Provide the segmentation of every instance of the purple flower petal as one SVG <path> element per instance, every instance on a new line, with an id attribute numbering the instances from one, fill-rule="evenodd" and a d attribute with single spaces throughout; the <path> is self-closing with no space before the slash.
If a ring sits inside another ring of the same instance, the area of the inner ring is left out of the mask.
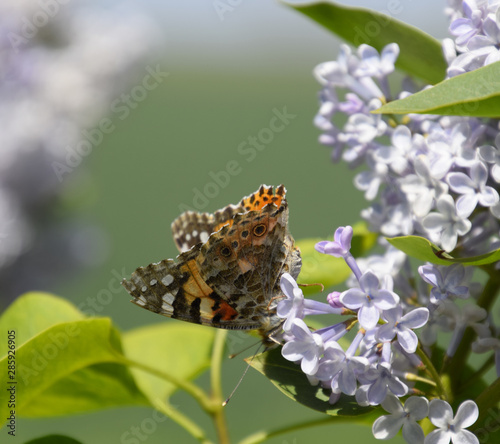
<path id="1" fill-rule="evenodd" d="M 340 295 L 339 299 L 342 304 L 349 308 L 354 310 L 358 309 L 366 303 L 367 298 L 365 292 L 358 288 L 351 288 Z"/>
<path id="2" fill-rule="evenodd" d="M 468 400 L 470 401 L 464 401 L 459 407 L 456 414 L 454 421 L 455 425 L 461 428 L 466 428 L 470 426 L 475 423 L 478 418 L 479 414 L 479 410 L 475 402 Z"/>
<path id="3" fill-rule="evenodd" d="M 370 329 L 374 328 L 377 324 L 379 320 L 380 316 L 379 310 L 374 306 L 365 305 L 361 307 L 358 313 L 358 319 L 361 325 L 366 329 Z"/>

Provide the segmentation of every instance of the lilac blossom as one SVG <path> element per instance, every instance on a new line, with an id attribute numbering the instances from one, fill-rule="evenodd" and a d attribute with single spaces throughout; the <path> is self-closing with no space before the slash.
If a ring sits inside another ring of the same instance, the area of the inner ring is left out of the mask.
<path id="1" fill-rule="evenodd" d="M 448 305 L 444 303 L 440 303 L 436 306 L 431 306 L 428 323 L 423 328 L 420 337 L 421 343 L 425 346 L 431 346 L 436 342 L 438 333 L 439 331 L 444 332 L 452 332 L 455 325 L 454 317 Z"/>
<path id="2" fill-rule="evenodd" d="M 487 352 L 494 351 L 496 374 L 498 379 L 500 376 L 500 339 L 493 337 L 483 337 L 477 339 L 472 345 L 472 350 L 476 353 L 483 353 Z"/>
<path id="3" fill-rule="evenodd" d="M 427 215 L 422 222 L 423 227 L 427 230 L 431 239 L 440 245 L 446 251 L 451 251 L 456 247 L 458 236 L 466 234 L 471 229 L 471 222 L 467 219 L 458 215 L 453 199 L 449 194 L 444 194 L 438 199 L 436 204 L 438 212 L 434 212 Z"/>
<path id="4" fill-rule="evenodd" d="M 342 307 L 335 307 L 331 305 L 309 299 L 305 300 L 302 291 L 298 286 L 296 282 L 289 273 L 284 273 L 281 278 L 280 282 L 281 288 L 286 298 L 279 301 L 277 305 L 277 315 L 281 318 L 286 319 L 283 325 L 284 332 L 289 332 L 292 327 L 294 319 L 303 319 L 305 315 L 326 314 L 342 314 Z"/>
<path id="5" fill-rule="evenodd" d="M 470 327 L 476 331 L 481 337 L 487 334 L 488 329 L 487 325 L 483 322 L 486 319 L 487 313 L 485 309 L 473 304 L 470 304 L 460 307 L 450 301 L 445 301 L 444 303 L 454 322 L 453 333 L 448 345 L 446 353 L 450 357 L 454 355 L 464 335 L 466 327 Z"/>
<path id="6" fill-rule="evenodd" d="M 355 177 L 355 185 L 372 205 L 361 213 L 370 224 L 370 228 L 386 236 L 418 234 L 430 239 L 447 251 L 452 251 L 470 230 L 473 210 L 489 210 L 495 218 L 500 219 L 500 203 L 497 190 L 491 183 L 491 179 L 499 176 L 492 139 L 499 133 L 493 121 L 489 123 L 471 117 L 454 117 L 410 114 L 403 125 L 390 125 L 390 120 L 381 114 L 373 115 L 369 111 L 382 102 L 392 99 L 387 81 L 399 52 L 396 46 L 386 46 L 379 55 L 375 49 L 363 44 L 356 53 L 343 46 L 338 61 L 321 64 L 315 72 L 322 85 L 320 115 L 332 119 L 331 109 L 346 116 L 347 122 L 338 128 L 333 121 L 322 122 L 319 128 L 328 128 L 328 134 L 335 134 L 334 149 L 334 161 L 342 159 L 352 167 L 365 166 Z M 451 9 L 457 8 L 456 13 L 449 13 L 455 20 L 464 19 L 451 26 L 466 44 L 473 44 L 479 36 L 496 36 L 497 23 L 491 23 L 499 7 L 483 3 L 467 6 L 469 13 L 464 16 L 458 1 Z M 336 91 L 337 87 L 348 88 L 349 106 L 342 107 Z M 450 48 L 448 60 L 455 61 L 457 57 Z M 389 63 L 383 62 L 385 55 L 391 54 Z M 485 161 L 491 168 L 491 173 L 485 166 Z M 399 96 L 411 94 L 403 91 Z M 329 97 L 332 104 L 325 104 Z M 470 51 L 461 47 L 460 51 Z"/>
<path id="7" fill-rule="evenodd" d="M 404 406 L 398 398 L 392 395 L 388 395 L 381 405 L 390 415 L 381 416 L 373 423 L 372 432 L 376 439 L 392 439 L 399 431 L 402 428 L 403 437 L 408 444 L 423 444 L 425 436 L 421 427 L 417 422 L 428 416 L 428 406 L 429 402 L 426 398 L 413 396 L 408 398 L 404 404 Z"/>
<path id="8" fill-rule="evenodd" d="M 490 145 L 486 145 L 479 147 L 479 155 L 482 160 L 492 165 L 490 173 L 492 178 L 496 183 L 500 183 L 500 132 L 495 139 L 495 146 Z"/>
<path id="9" fill-rule="evenodd" d="M 281 318 L 287 318 L 283 325 L 284 332 L 291 330 L 294 319 L 303 319 L 304 315 L 304 297 L 302 292 L 298 287 L 296 281 L 287 273 L 282 275 L 280 282 L 281 288 L 286 297 L 287 298 L 278 302 L 277 309 L 277 315 Z"/>
<path id="10" fill-rule="evenodd" d="M 356 277 L 359 279 L 361 275 L 361 272 L 354 258 L 350 252 L 353 230 L 349 225 L 345 227 L 339 227 L 335 232 L 334 237 L 334 241 L 324 241 L 318 242 L 315 246 L 315 248 L 318 252 L 331 255 L 335 257 L 343 257 L 347 264 L 351 269 Z"/>
<path id="11" fill-rule="evenodd" d="M 391 393 L 396 396 L 399 397 L 406 395 L 408 391 L 408 387 L 396 376 L 391 371 L 391 365 L 386 362 L 379 362 L 376 366 L 372 366 L 369 370 L 358 377 L 365 387 L 367 400 L 370 405 L 378 405 L 385 400 L 388 393 Z"/>
<path id="12" fill-rule="evenodd" d="M 318 368 L 319 364 L 319 359 L 323 352 L 323 342 L 321 336 L 315 333 L 312 333 L 304 322 L 300 319 L 296 318 L 291 325 L 290 332 L 293 336 L 282 348 L 282 354 L 284 358 L 290 361 L 296 362 L 300 361 L 302 371 L 307 374 L 314 375 Z"/>
<path id="13" fill-rule="evenodd" d="M 321 85 L 320 107 L 314 123 L 321 130 L 320 143 L 331 147 L 333 160 L 346 162 L 350 168 L 359 168 L 353 183 L 369 203 L 361 214 L 372 230 L 383 236 L 420 235 L 459 257 L 485 254 L 500 247 L 500 127 L 497 120 L 463 116 L 409 115 L 395 117 L 370 112 L 395 97 L 406 97 L 418 91 L 418 86 L 404 81 L 404 91 L 390 92 L 395 82 L 388 82 L 399 54 L 399 46 L 392 44 L 379 51 L 365 44 L 353 51 L 343 44 L 338 60 L 320 64 L 314 72 Z M 340 226 L 332 240 L 316 244 L 316 251 L 344 259 L 353 272 L 345 292 L 332 291 L 325 299 L 331 306 L 350 318 L 343 322 L 334 321 L 313 333 L 321 337 L 322 345 L 314 375 L 309 371 L 309 378 L 331 389 L 330 402 L 335 403 L 342 393 L 355 396 L 360 405 L 384 404 L 392 415 L 381 418 L 374 424 L 373 432 L 378 439 L 389 439 L 402 428 L 405 441 L 412 443 L 424 443 L 424 434 L 417 422 L 426 416 L 428 400 L 411 396 L 404 405 L 396 398 L 409 394 L 422 367 L 423 355 L 436 342 L 438 331 L 452 333 L 446 356 L 454 355 L 467 327 L 471 327 L 478 336 L 473 350 L 495 353 L 500 349 L 498 339 L 489 337 L 492 328 L 485 311 L 476 304 L 478 285 L 470 282 L 472 268 L 456 264 L 441 266 L 427 264 L 420 267 L 417 275 L 406 255 L 392 247 L 381 236 L 379 244 L 385 251 L 357 260 L 350 253 L 352 230 Z M 479 68 L 500 59 L 500 1 L 450 0 L 447 12 L 451 19 L 450 31 L 455 40 L 447 39 L 442 43 L 450 77 Z M 465 428 L 472 423 L 466 416 L 472 401 L 463 403 L 454 419 L 445 406 L 434 401 L 430 419 L 441 429 L 431 433 L 425 442 L 435 443 L 451 439 L 473 442 Z M 354 328 L 359 329 L 351 346 L 342 348 L 337 341 Z M 302 341 L 289 331 L 290 340 Z M 469 299 L 468 304 L 462 304 L 458 299 Z M 293 309 L 286 312 L 293 318 Z M 439 420 L 440 409 L 444 416 Z"/>
<path id="14" fill-rule="evenodd" d="M 402 177 L 399 181 L 401 189 L 406 195 L 412 207 L 412 211 L 417 218 L 423 218 L 430 212 L 436 199 L 448 192 L 448 186 L 442 179 L 448 170 L 442 168 L 442 163 L 438 161 L 436 157 L 420 154 L 414 159 L 413 164 L 415 172 Z"/>
<path id="15" fill-rule="evenodd" d="M 394 71 L 395 67 L 394 64 L 399 54 L 399 46 L 393 43 L 384 47 L 380 55 L 378 53 L 373 47 L 365 44 L 360 45 L 358 49 L 358 54 L 361 60 L 355 72 L 356 75 L 362 77 L 370 77 L 383 78 Z"/>
<path id="16" fill-rule="evenodd" d="M 412 152 L 413 144 L 411 131 L 407 126 L 399 125 L 393 132 L 391 138 L 391 145 L 385 146 L 380 146 L 374 153 L 376 159 L 389 165 L 394 172 L 401 175 L 405 173 L 409 168 L 410 159 L 409 158 Z"/>
<path id="17" fill-rule="evenodd" d="M 353 229 L 349 226 L 345 227 L 340 227 L 335 231 L 334 236 L 334 241 L 322 241 L 316 244 L 315 248 L 318 252 L 331 255 L 335 257 L 343 257 L 347 256 L 351 247 L 351 242 L 353 234 Z"/>
<path id="18" fill-rule="evenodd" d="M 316 378 L 323 381 L 331 381 L 332 390 L 344 393 L 351 396 L 355 394 L 357 386 L 357 375 L 365 372 L 369 366 L 369 360 L 363 357 L 353 355 L 363 335 L 359 334 L 357 339 L 352 342 L 348 350 L 345 353 L 338 343 L 334 341 L 330 341 L 325 345 L 324 356 L 321 360 L 319 367 L 315 375 Z"/>
<path id="19" fill-rule="evenodd" d="M 381 288 L 379 279 L 374 273 L 369 270 L 362 275 L 359 280 L 360 288 L 352 288 L 342 293 L 339 300 L 347 307 L 354 310 L 358 310 L 358 319 L 362 327 L 369 329 L 373 328 L 379 320 L 380 316 L 380 311 L 390 309 L 395 307 L 399 301 L 399 296 L 387 289 Z"/>
<path id="20" fill-rule="evenodd" d="M 470 296 L 468 286 L 461 284 L 468 283 L 470 273 L 466 273 L 466 269 L 460 264 L 455 264 L 448 266 L 439 266 L 431 264 L 427 264 L 419 267 L 418 271 L 423 280 L 432 286 L 430 297 L 431 303 L 436 303 L 441 300 L 451 297 L 466 298 Z"/>
<path id="21" fill-rule="evenodd" d="M 497 18 L 500 4 L 494 1 L 489 2 L 470 0 L 465 0 L 457 3 L 456 7 L 447 12 L 453 17 L 450 26 L 450 33 L 456 37 L 454 41 L 447 39 L 445 45 L 449 67 L 447 72 L 450 77 L 474 70 L 500 60 L 500 24 Z"/>
<path id="22" fill-rule="evenodd" d="M 479 415 L 479 411 L 477 406 L 472 400 L 464 401 L 458 408 L 455 417 L 453 417 L 453 411 L 450 405 L 445 401 L 438 399 L 434 399 L 429 404 L 429 420 L 438 428 L 430 433 L 425 439 L 425 444 L 448 444 L 450 440 L 454 443 L 469 444 L 479 444 L 478 438 L 471 432 L 465 429 L 475 423 Z"/>
<path id="23" fill-rule="evenodd" d="M 376 334 L 377 338 L 382 341 L 391 341 L 397 334 L 397 339 L 402 348 L 408 353 L 413 353 L 417 350 L 418 338 L 412 329 L 419 328 L 425 325 L 429 317 L 429 310 L 423 307 L 417 308 L 403 315 L 403 310 L 400 305 L 392 309 L 384 311 L 383 316 L 387 323 L 379 327 Z"/>
<path id="24" fill-rule="evenodd" d="M 460 172 L 453 172 L 448 174 L 447 180 L 452 190 L 461 195 L 458 199 L 456 203 L 457 212 L 461 217 L 466 218 L 470 216 L 478 204 L 487 207 L 493 206 L 499 202 L 499 196 L 497 191 L 493 188 L 486 185 L 488 177 L 488 172 L 484 164 L 478 162 L 470 168 L 470 177 L 464 173 Z"/>

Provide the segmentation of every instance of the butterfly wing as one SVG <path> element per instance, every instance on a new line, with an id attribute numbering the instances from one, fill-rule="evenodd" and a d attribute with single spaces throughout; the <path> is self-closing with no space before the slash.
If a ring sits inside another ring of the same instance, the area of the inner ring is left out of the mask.
<path id="1" fill-rule="evenodd" d="M 175 239 L 177 244 L 191 243 L 196 239 L 194 245 L 177 257 L 177 261 L 166 260 L 138 268 L 132 275 L 130 280 L 123 280 L 122 284 L 134 298 L 133 303 L 156 313 L 190 322 L 228 329 L 259 330 L 264 337 L 281 323 L 272 304 L 273 299 L 282 295 L 279 285 L 279 278 L 285 271 L 297 278 L 301 265 L 300 253 L 288 231 L 288 208 L 285 198 L 285 190 L 282 185 L 274 192 L 272 187 L 262 186 L 257 192 L 243 199 L 238 206 L 230 206 L 212 215 L 186 212 L 174 222 L 173 227 L 183 233 Z M 193 234 L 187 239 L 188 227 L 194 228 L 197 234 L 215 230 L 204 243 Z"/>
<path id="2" fill-rule="evenodd" d="M 281 205 L 281 201 L 285 198 L 286 190 L 283 185 L 278 186 L 275 191 L 272 186 L 261 185 L 259 189 L 250 195 L 245 197 L 236 205 L 231 204 L 213 214 L 209 213 L 200 213 L 189 211 L 182 213 L 178 218 L 173 221 L 171 227 L 174 240 L 179 251 L 183 252 L 188 250 L 198 243 L 205 243 L 211 234 L 220 230 L 223 226 L 232 224 L 234 216 L 249 211 L 256 211 L 262 209 L 266 204 L 273 203 L 278 209 Z"/>
<path id="3" fill-rule="evenodd" d="M 293 240 L 287 231 L 288 207 L 284 200 L 278 209 L 274 204 L 266 205 L 263 209 L 236 215 L 231 225 L 224 226 L 221 230 L 213 234 L 201 248 L 197 260 L 201 277 L 219 296 L 238 312 L 238 316 L 231 321 L 233 328 L 258 329 L 264 332 L 271 330 L 281 323 L 272 306 L 272 299 L 282 297 L 278 279 L 285 271 L 297 276 L 301 266 L 299 250 L 294 247 Z"/>

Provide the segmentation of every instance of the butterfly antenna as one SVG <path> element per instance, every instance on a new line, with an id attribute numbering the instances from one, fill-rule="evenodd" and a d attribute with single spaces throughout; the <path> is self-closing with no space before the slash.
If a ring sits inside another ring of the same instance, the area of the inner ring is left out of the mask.
<path id="1" fill-rule="evenodd" d="M 238 388 L 246 374 L 253 360 L 263 345 L 263 343 L 261 343 L 255 353 L 250 360 L 247 365 L 243 373 L 238 382 L 228 397 L 222 404 L 224 408 L 228 403 Z"/>
<path id="2" fill-rule="evenodd" d="M 231 354 L 227 357 L 230 359 L 232 359 L 234 358 L 243 352 L 255 346 L 258 343 L 254 343 L 233 354 Z M 258 352 L 258 349 L 257 350 Z"/>
<path id="3" fill-rule="evenodd" d="M 303 284 L 298 283 L 299 286 L 302 287 L 316 286 L 320 286 L 321 288 L 321 292 L 324 291 L 324 285 L 320 283 Z"/>

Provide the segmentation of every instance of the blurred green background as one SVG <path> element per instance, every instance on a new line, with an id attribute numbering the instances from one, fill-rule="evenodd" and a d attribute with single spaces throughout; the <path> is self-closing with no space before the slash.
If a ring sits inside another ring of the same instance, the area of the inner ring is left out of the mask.
<path id="1" fill-rule="evenodd" d="M 305 18 L 274 2 L 242 3 L 222 20 L 217 17 L 212 2 L 195 2 L 191 5 L 169 2 L 164 6 L 152 1 L 146 4 L 165 26 L 166 42 L 159 59 L 148 64 L 170 74 L 125 117 L 110 108 L 108 115 L 115 127 L 81 164 L 87 174 L 67 174 L 68 188 L 60 211 L 76 213 L 82 221 L 102 227 L 107 235 L 102 248 L 108 255 L 100 266 L 74 279 L 62 281 L 52 292 L 68 299 L 83 310 L 92 310 L 90 301 L 103 289 L 109 289 L 114 297 L 95 314 L 109 316 L 118 327 L 125 330 L 151 323 L 177 322 L 140 309 L 129 302 L 129 294 L 117 287 L 118 275 L 126 277 L 137 267 L 178 255 L 170 231 L 170 224 L 186 205 L 192 207 L 196 190 L 204 191 L 213 179 L 210 174 L 225 171 L 228 161 L 237 161 L 241 171 L 209 198 L 203 211 L 214 211 L 253 192 L 262 184 L 274 185 L 285 184 L 290 208 L 290 229 L 295 239 L 331 236 L 337 226 L 355 223 L 366 203 L 361 193 L 351 186 L 354 173 L 341 164 L 335 166 L 330 160 L 330 150 L 317 143 L 318 132 L 311 123 L 316 112 L 319 86 L 311 75 L 315 64 L 336 58 L 338 41 Z M 226 410 L 231 437 L 234 442 L 261 429 L 270 429 L 323 415 L 294 404 L 258 373 L 251 369 Z M 49 433 L 67 434 L 86 443 L 121 442 L 122 435 L 152 416 L 153 410 L 142 408 L 121 408 L 92 414 L 43 420 L 18 419 L 18 436 L 7 442 L 18 443 Z M 267 441 L 271 443 L 334 442 L 376 442 L 369 428 L 338 424 L 293 433 Z M 237 150 L 240 144 L 269 126 L 274 108 L 297 116 L 251 160 Z M 167 419 L 140 443 L 195 442 L 179 426 Z M 171 402 L 207 429 L 212 430 L 211 422 L 189 397 L 178 392 Z M 249 351 L 223 365 L 224 393 L 230 393 L 244 370 L 243 357 L 253 352 Z M 129 94 L 143 79 L 144 71 L 124 94 Z M 408 3 L 403 19 L 412 16 L 415 6 Z M 198 379 L 201 385 L 208 388 L 208 379 L 206 373 Z M 382 10 L 386 2 L 376 2 Z"/>
<path id="2" fill-rule="evenodd" d="M 206 211 L 214 211 L 256 190 L 262 184 L 286 184 L 290 209 L 290 229 L 295 238 L 331 236 L 336 226 L 355 223 L 363 203 L 362 195 L 351 187 L 353 173 L 343 167 L 330 164 L 330 151 L 316 143 L 317 132 L 311 122 L 317 107 L 316 100 L 317 85 L 310 74 L 310 66 L 302 71 L 282 76 L 259 72 L 252 74 L 173 72 L 125 121 L 117 123 L 117 128 L 87 159 L 92 176 L 91 195 L 81 209 L 82 215 L 95 221 L 109 233 L 110 255 L 100 269 L 58 289 L 59 294 L 91 310 L 87 298 L 96 296 L 101 289 L 112 289 L 116 284 L 116 273 L 129 275 L 136 267 L 177 255 L 170 231 L 170 222 L 178 216 L 180 204 L 193 206 L 194 189 L 204 190 L 208 182 L 214 182 L 208 173 L 224 171 L 229 160 L 236 160 L 242 169 L 206 206 Z M 257 430 L 295 422 L 317 415 L 287 399 L 262 376 L 251 369 L 227 409 L 229 427 L 235 441 Z M 122 432 L 151 414 L 149 410 L 132 408 L 80 417 L 20 424 L 19 430 L 48 428 L 50 424 L 88 442 L 93 435 L 88 429 L 98 424 L 99 440 L 116 442 Z M 97 314 L 110 317 L 123 330 L 145 324 L 159 322 L 177 322 L 140 309 L 128 302 L 130 296 L 124 291 L 113 292 L 113 300 Z M 286 106 L 288 112 L 297 116 L 250 162 L 236 150 L 239 144 L 269 125 L 274 108 L 281 109 Z M 147 442 L 190 442 L 191 438 L 176 425 L 166 420 Z M 243 357 L 253 352 L 249 351 L 224 365 L 224 390 L 229 394 L 244 370 Z M 172 402 L 185 412 L 194 411 L 201 424 L 210 424 L 206 417 L 186 395 L 176 395 Z M 318 442 L 327 442 L 332 433 L 348 432 L 352 426 L 321 427 L 314 434 Z M 293 444 L 311 439 L 310 430 L 284 438 Z M 370 440 L 370 429 L 360 428 L 359 439 Z M 284 442 L 282 437 L 269 442 Z"/>

